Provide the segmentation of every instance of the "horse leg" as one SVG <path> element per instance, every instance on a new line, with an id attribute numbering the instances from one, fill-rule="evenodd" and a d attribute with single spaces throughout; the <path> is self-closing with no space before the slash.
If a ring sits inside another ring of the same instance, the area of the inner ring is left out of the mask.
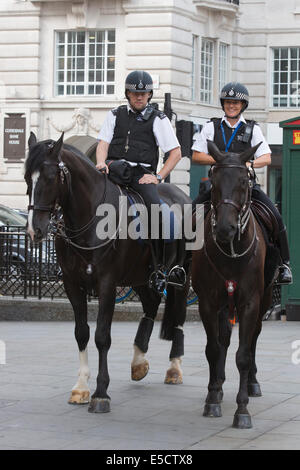
<path id="1" fill-rule="evenodd" d="M 157 314 L 159 303 L 160 305 L 161 300 L 160 296 L 151 289 L 146 286 L 140 286 L 133 289 L 138 293 L 143 307 L 144 315 L 140 321 L 134 342 L 134 353 L 131 365 L 131 376 L 132 380 L 137 381 L 142 380 L 147 375 L 149 368 L 149 364 L 145 356 L 148 350 L 148 347 L 154 324 L 154 320 Z"/>
<path id="2" fill-rule="evenodd" d="M 107 389 L 109 384 L 109 377 L 107 361 L 107 357 L 111 344 L 111 326 L 115 304 L 116 290 L 116 286 L 109 283 L 105 283 L 103 282 L 99 291 L 99 310 L 95 334 L 95 341 L 99 355 L 99 367 L 97 379 L 97 386 L 90 403 L 88 410 L 89 412 L 98 413 L 105 413 L 110 411 L 110 398 L 107 393 Z"/>
<path id="3" fill-rule="evenodd" d="M 251 363 L 248 378 L 248 396 L 251 397 L 258 397 L 262 396 L 261 389 L 256 377 L 257 369 L 256 363 L 255 360 L 257 340 L 262 328 L 262 322 L 260 318 L 257 322 L 251 346 Z"/>
<path id="4" fill-rule="evenodd" d="M 263 316 L 271 304 L 272 300 L 272 285 L 270 285 L 265 291 L 262 302 L 261 306 L 260 315 L 257 321 L 256 328 L 253 337 L 251 348 L 251 365 L 249 373 L 248 382 L 248 395 L 251 397 L 258 397 L 262 396 L 261 389 L 259 384 L 256 378 L 257 369 L 255 360 L 257 340 L 262 328 L 262 320 Z"/>
<path id="5" fill-rule="evenodd" d="M 219 360 L 217 366 L 218 371 L 217 374 L 221 381 L 223 386 L 226 378 L 225 375 L 225 367 L 227 355 L 227 351 L 230 344 L 230 340 L 232 331 L 232 325 L 229 320 L 229 316 L 228 307 L 224 307 L 219 312 L 219 337 L 220 351 Z M 223 397 L 223 389 L 220 393 L 221 401 Z"/>
<path id="6" fill-rule="evenodd" d="M 238 406 L 233 421 L 233 427 L 241 429 L 251 428 L 252 426 L 251 417 L 247 409 L 248 401 L 249 403 L 248 392 L 248 379 L 250 370 L 252 363 L 252 354 L 251 349 L 253 342 L 254 334 L 258 318 L 259 306 L 259 300 L 254 298 L 251 303 L 251 306 L 246 307 L 242 311 L 238 310 L 239 314 L 239 347 L 236 356 L 236 362 L 240 377 L 240 382 L 239 389 L 236 400 Z"/>
<path id="7" fill-rule="evenodd" d="M 88 381 L 90 377 L 90 373 L 88 363 L 88 359 L 87 346 L 90 334 L 87 322 L 87 305 L 86 292 L 78 287 L 71 284 L 65 279 L 64 284 L 66 292 L 74 310 L 75 320 L 75 336 L 79 350 L 79 359 L 80 365 L 77 382 L 72 389 L 71 395 L 68 402 L 71 404 L 85 404 L 89 402 L 90 396 L 90 392 L 88 384 Z"/>
<path id="8" fill-rule="evenodd" d="M 184 335 L 183 328 L 186 318 L 186 304 L 189 287 L 189 282 L 187 282 L 185 287 L 182 291 L 177 289 L 172 286 L 168 286 L 167 291 L 167 297 L 165 307 L 165 311 L 161 331 L 161 338 L 166 339 L 172 339 L 172 344 L 169 359 L 171 364 L 166 373 L 165 379 L 165 383 L 175 385 L 183 383 L 183 374 L 181 366 L 182 360 L 181 358 L 184 354 Z"/>
<path id="9" fill-rule="evenodd" d="M 221 357 L 221 346 L 219 340 L 219 324 L 217 310 L 212 308 L 205 302 L 204 298 L 201 297 L 201 304 L 199 301 L 199 312 L 207 335 L 206 355 L 209 365 L 209 377 L 208 392 L 204 409 L 203 416 L 210 417 L 221 417 L 222 415 L 220 402 L 221 403 L 223 396 L 222 386 L 224 377 L 219 375 Z"/>

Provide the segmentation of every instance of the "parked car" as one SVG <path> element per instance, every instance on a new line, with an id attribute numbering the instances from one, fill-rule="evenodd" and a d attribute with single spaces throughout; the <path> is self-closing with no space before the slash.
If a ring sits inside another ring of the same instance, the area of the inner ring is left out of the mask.
<path id="1" fill-rule="evenodd" d="M 57 263 L 54 245 L 54 241 L 50 238 L 44 241 L 39 246 L 33 245 L 28 237 L 26 241 L 26 226 L 27 222 L 26 211 L 22 215 L 19 211 L 0 204 L 0 250 L 1 256 L 0 265 L 5 268 L 6 274 L 10 273 L 16 274 L 24 274 L 27 266 L 27 273 L 33 273 L 47 277 L 61 276 L 61 270 Z"/>
<path id="2" fill-rule="evenodd" d="M 0 221 L 1 225 L 5 225 L 16 226 L 24 227 L 24 231 L 27 222 L 27 218 L 19 212 L 16 210 L 0 204 Z"/>

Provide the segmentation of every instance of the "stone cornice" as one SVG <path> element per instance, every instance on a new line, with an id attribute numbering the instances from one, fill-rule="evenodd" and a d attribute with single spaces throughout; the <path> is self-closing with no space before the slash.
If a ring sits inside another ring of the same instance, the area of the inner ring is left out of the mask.
<path id="1" fill-rule="evenodd" d="M 166 5 L 159 5 L 161 6 L 156 5 L 150 6 L 152 5 L 140 5 L 132 4 L 124 2 L 122 6 L 125 13 L 161 13 L 159 14 L 166 13 L 175 13 L 181 16 L 184 16 L 190 19 L 195 19 L 195 11 L 189 11 L 185 9 L 174 6 Z"/>
<path id="2" fill-rule="evenodd" d="M 203 8 L 207 10 L 212 10 L 216 12 L 226 13 L 233 16 L 237 16 L 239 11 L 239 5 L 238 5 L 224 1 L 218 0 L 192 0 L 192 2 L 198 9 Z"/>

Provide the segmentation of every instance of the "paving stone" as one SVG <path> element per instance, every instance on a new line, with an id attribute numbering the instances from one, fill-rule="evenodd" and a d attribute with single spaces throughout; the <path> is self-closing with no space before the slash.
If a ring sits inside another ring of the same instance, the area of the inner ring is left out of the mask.
<path id="1" fill-rule="evenodd" d="M 239 382 L 239 375 L 236 367 L 235 356 L 238 346 L 238 325 L 234 328 L 227 360 L 221 418 L 207 418 L 202 415 L 207 392 L 208 376 L 208 366 L 205 355 L 206 337 L 201 322 L 188 322 L 185 327 L 185 354 L 182 365 L 184 376 L 182 386 L 164 385 L 164 379 L 169 362 L 170 343 L 159 340 L 160 323 L 156 321 L 147 356 L 150 364 L 149 373 L 142 382 L 132 382 L 130 378 L 130 367 L 133 351 L 132 345 L 138 326 L 137 322 L 114 322 L 112 326 L 112 345 L 108 357 L 110 384 L 108 392 L 111 397 L 111 414 L 89 414 L 87 405 L 77 406 L 67 404 L 70 392 L 76 381 L 79 366 L 77 345 L 74 336 L 74 323 L 65 321 L 20 322 L 1 321 L 0 326 L 0 339 L 6 343 L 6 364 L 0 366 L 0 450 L 32 449 L 101 450 L 167 450 L 244 449 L 299 449 L 300 421 L 300 366 L 292 363 L 292 342 L 300 339 L 300 322 L 288 322 L 272 321 L 265 322 L 258 343 L 257 362 L 258 376 L 264 396 L 257 398 L 250 398 L 248 408 L 252 416 L 253 428 L 248 430 L 239 430 L 232 428 Z M 91 374 L 90 385 L 91 392 L 95 390 L 98 367 L 98 354 L 94 342 L 95 322 L 90 322 L 91 338 L 88 349 Z"/>

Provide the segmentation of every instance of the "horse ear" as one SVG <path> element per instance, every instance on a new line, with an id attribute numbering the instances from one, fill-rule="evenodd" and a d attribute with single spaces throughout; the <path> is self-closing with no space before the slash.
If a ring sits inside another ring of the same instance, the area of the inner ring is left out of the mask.
<path id="1" fill-rule="evenodd" d="M 241 161 L 244 163 L 245 163 L 251 159 L 251 158 L 255 153 L 258 148 L 261 145 L 262 141 L 255 146 L 250 148 L 243 152 L 240 156 Z"/>
<path id="2" fill-rule="evenodd" d="M 28 144 L 29 148 L 36 144 L 37 143 L 37 139 L 34 133 L 31 130 L 30 135 L 30 136 L 28 140 Z"/>
<path id="3" fill-rule="evenodd" d="M 59 157 L 58 156 L 61 150 L 61 148 L 63 144 L 64 132 L 62 132 L 61 136 L 55 143 L 51 151 L 51 156 L 55 157 Z"/>
<path id="4" fill-rule="evenodd" d="M 215 160 L 215 161 L 220 163 L 225 157 L 225 154 L 219 150 L 219 149 L 214 142 L 207 139 L 207 144 L 209 156 L 210 154 Z"/>

